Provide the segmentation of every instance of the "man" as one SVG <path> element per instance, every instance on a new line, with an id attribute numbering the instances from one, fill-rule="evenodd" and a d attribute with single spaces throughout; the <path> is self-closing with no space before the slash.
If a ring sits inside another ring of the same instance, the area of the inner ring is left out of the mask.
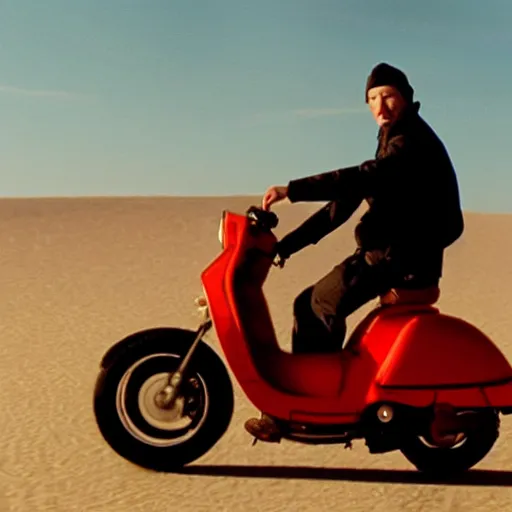
<path id="1" fill-rule="evenodd" d="M 348 220 L 365 199 L 369 206 L 355 230 L 356 251 L 334 268 L 316 284 L 305 289 L 294 301 L 293 352 L 325 352 L 341 350 L 346 334 L 346 317 L 365 304 L 393 287 L 420 288 L 438 284 L 441 277 L 444 250 L 462 235 L 464 227 L 456 175 L 450 159 L 442 142 L 431 128 L 418 114 L 420 103 L 413 100 L 414 91 L 403 72 L 385 63 L 380 63 L 372 70 L 367 80 L 365 99 L 379 127 L 377 152 L 374 159 L 361 164 L 292 181 L 286 186 L 271 186 L 264 195 L 262 207 L 267 210 L 274 204 L 285 199 L 293 203 L 301 201 L 324 201 L 328 203 L 278 243 L 277 252 L 283 260 L 310 244 L 314 244 Z M 260 440 L 279 441 L 279 430 L 272 418 L 263 414 L 261 419 L 253 418 L 246 422 L 245 429 Z"/>

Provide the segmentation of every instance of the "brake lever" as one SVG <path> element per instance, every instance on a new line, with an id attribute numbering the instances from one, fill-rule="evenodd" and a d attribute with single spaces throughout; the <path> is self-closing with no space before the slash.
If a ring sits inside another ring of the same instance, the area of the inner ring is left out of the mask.
<path id="1" fill-rule="evenodd" d="M 281 257 L 279 254 L 276 254 L 276 255 L 272 263 L 275 267 L 276 266 L 280 268 L 283 268 L 286 262 L 286 258 Z"/>

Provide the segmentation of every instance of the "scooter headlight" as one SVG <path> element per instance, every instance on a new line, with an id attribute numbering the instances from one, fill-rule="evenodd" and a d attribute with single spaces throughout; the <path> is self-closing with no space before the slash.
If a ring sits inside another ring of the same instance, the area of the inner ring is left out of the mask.
<path id="1" fill-rule="evenodd" d="M 218 234 L 219 243 L 221 244 L 222 248 L 224 248 L 224 242 L 223 244 L 224 234 L 224 216 L 223 216 L 220 221 L 219 229 Z"/>

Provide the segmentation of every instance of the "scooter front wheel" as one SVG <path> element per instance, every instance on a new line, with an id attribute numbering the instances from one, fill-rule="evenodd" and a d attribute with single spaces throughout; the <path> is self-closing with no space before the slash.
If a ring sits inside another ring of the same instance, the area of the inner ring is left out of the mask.
<path id="1" fill-rule="evenodd" d="M 440 447 L 429 435 L 412 435 L 404 436 L 400 450 L 407 460 L 415 466 L 419 471 L 436 476 L 451 476 L 467 471 L 481 461 L 490 451 L 499 437 L 499 430 L 500 422 L 498 413 L 494 410 L 487 410 L 483 411 L 465 411 L 461 414 L 475 415 L 478 419 L 478 426 L 466 432 L 449 436 L 453 439 Z"/>
<path id="2" fill-rule="evenodd" d="M 168 472 L 176 471 L 207 453 L 225 433 L 231 421 L 234 405 L 233 387 L 221 358 L 207 345 L 202 340 L 196 348 L 181 386 L 177 399 L 172 407 L 164 407 L 157 401 L 157 396 L 166 386 L 170 373 L 177 370 L 190 345 L 190 339 L 166 339 L 159 337 L 146 343 L 136 344 L 124 351 L 109 365 L 101 370 L 96 383 L 94 398 L 94 410 L 98 427 L 103 437 L 113 450 L 129 461 L 147 469 Z"/>

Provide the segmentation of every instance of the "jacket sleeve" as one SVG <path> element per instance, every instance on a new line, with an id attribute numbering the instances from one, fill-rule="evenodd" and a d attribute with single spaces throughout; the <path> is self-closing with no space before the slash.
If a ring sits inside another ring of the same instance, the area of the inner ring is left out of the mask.
<path id="1" fill-rule="evenodd" d="M 277 247 L 277 251 L 282 257 L 286 258 L 307 246 L 316 243 L 347 221 L 355 211 L 363 200 L 362 196 L 353 195 L 347 198 L 329 202 L 308 218 L 297 228 L 289 233 L 278 242 Z"/>
<path id="2" fill-rule="evenodd" d="M 406 140 L 405 136 L 399 135 L 390 140 L 385 156 L 363 162 L 359 167 L 361 175 L 362 187 L 366 194 L 373 195 L 387 189 L 396 187 L 403 188 L 407 188 L 416 182 L 419 182 L 416 173 L 410 171 L 414 168 L 412 142 Z"/>
<path id="3" fill-rule="evenodd" d="M 321 201 L 334 201 L 338 199 L 348 191 L 355 196 L 367 197 L 374 194 L 384 187 L 389 187 L 395 180 L 400 179 L 404 176 L 403 170 L 407 167 L 408 156 L 410 152 L 403 136 L 396 136 L 389 142 L 387 156 L 366 161 L 359 165 L 335 170 L 290 181 L 288 185 L 288 198 L 290 202 Z"/>

